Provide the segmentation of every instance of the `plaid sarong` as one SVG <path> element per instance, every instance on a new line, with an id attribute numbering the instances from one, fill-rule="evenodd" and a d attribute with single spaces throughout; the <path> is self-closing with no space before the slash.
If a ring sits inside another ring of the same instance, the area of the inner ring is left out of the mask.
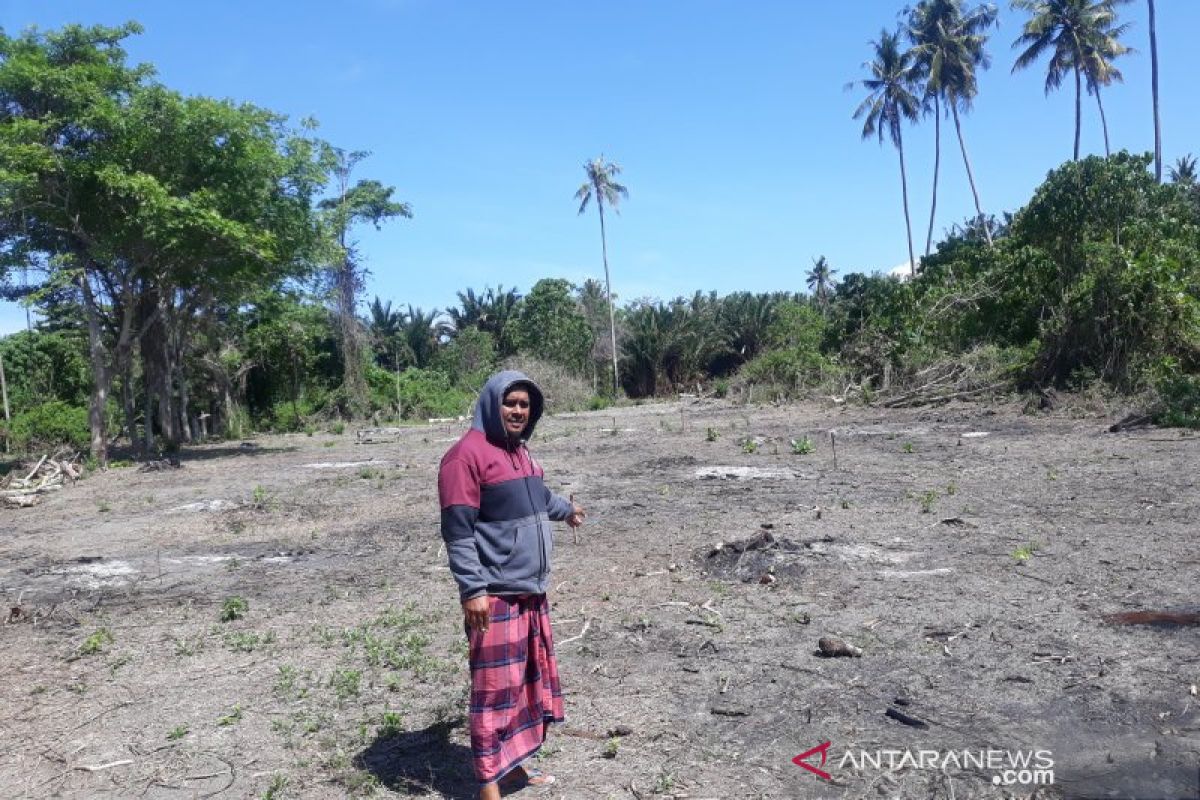
<path id="1" fill-rule="evenodd" d="M 497 781 L 538 751 L 545 739 L 550 723 L 564 721 L 564 709 L 553 645 L 548 602 L 544 595 L 490 596 L 490 624 L 485 634 L 473 629 L 468 631 L 471 688 L 469 712 L 470 739 L 476 776 L 482 785 Z"/>

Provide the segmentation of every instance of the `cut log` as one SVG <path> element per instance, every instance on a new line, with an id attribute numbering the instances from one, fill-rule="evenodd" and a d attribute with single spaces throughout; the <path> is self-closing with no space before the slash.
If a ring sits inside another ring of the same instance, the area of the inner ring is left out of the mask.
<path id="1" fill-rule="evenodd" d="M 6 508 L 29 508 L 38 505 L 42 499 L 40 495 L 34 494 L 28 494 L 24 495 L 19 495 L 3 496 L 0 500 Z"/>

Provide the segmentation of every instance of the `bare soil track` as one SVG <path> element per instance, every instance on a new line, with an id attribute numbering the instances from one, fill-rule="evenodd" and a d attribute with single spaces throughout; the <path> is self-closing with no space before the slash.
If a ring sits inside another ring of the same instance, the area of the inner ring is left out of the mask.
<path id="1" fill-rule="evenodd" d="M 754 407 L 691 401 L 546 418 L 532 446 L 553 487 L 583 502 L 591 515 L 577 542 L 566 528 L 558 533 L 551 598 L 569 721 L 554 730 L 539 763 L 559 778 L 553 789 L 523 790 L 518 796 L 575 798 L 1200 797 L 1200 629 L 1194 625 L 1200 582 L 1200 437 L 1146 427 L 1108 434 L 1109 417 L 1024 416 L 1015 407 L 954 406 L 905 412 L 806 406 Z M 471 797 L 473 789 L 463 718 L 466 676 L 461 618 L 437 528 L 436 467 L 459 427 L 406 428 L 392 444 L 355 445 L 353 434 L 273 437 L 188 449 L 178 471 L 109 470 L 56 493 L 35 509 L 0 511 L 0 585 L 8 618 L 0 631 L 0 796 L 36 798 Z M 1048 777 L 945 762 L 946 753 L 1050 751 L 1054 783 Z M 862 657 L 820 658 L 822 636 L 862 649 Z M 829 741 L 806 760 L 829 780 L 791 760 Z M 1168 616 L 1107 617 L 1146 610 Z"/>

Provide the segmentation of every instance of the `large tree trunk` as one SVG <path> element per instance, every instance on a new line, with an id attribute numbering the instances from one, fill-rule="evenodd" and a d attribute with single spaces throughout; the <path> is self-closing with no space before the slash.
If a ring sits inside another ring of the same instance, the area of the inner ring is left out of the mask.
<path id="1" fill-rule="evenodd" d="M 1149 14 L 1149 28 L 1152 74 L 1152 90 L 1155 154 L 1155 172 L 1156 180 L 1161 183 L 1162 179 L 1162 155 L 1159 104 L 1159 82 L 1155 7 L 1154 0 L 1148 0 Z"/>
<path id="2" fill-rule="evenodd" d="M 81 289 L 88 330 L 89 358 L 92 372 L 93 386 L 89 404 L 89 424 L 91 440 L 91 454 L 101 467 L 106 467 L 108 459 L 105 413 L 111 378 L 107 363 L 96 301 L 89 282 L 86 265 L 79 277 L 79 285 Z"/>
<path id="3" fill-rule="evenodd" d="M 166 449 L 175 449 L 179 443 L 172 385 L 172 362 L 170 352 L 168 327 L 164 318 L 163 298 L 159 287 L 144 289 L 141 307 L 144 322 L 140 339 L 146 407 L 145 420 L 146 429 L 145 440 L 147 454 L 155 452 L 155 424 Z"/>
<path id="4" fill-rule="evenodd" d="M 930 255 L 937 202 L 937 195 L 940 165 L 940 100 L 936 93 L 934 97 L 935 107 L 935 160 L 933 174 L 932 199 L 925 251 L 926 258 Z"/>
<path id="5" fill-rule="evenodd" d="M 915 258 L 913 249 L 911 225 L 908 201 L 906 169 L 901 134 L 897 128 L 897 136 L 896 140 L 899 156 L 902 181 L 902 194 L 907 237 L 908 252 L 910 257 L 910 275 L 915 278 Z"/>
<path id="6" fill-rule="evenodd" d="M 989 225 L 982 209 L 972 170 L 961 129 L 960 119 L 957 110 L 956 104 L 952 102 L 951 108 L 957 135 L 965 166 L 977 213 L 977 217 L 982 228 L 988 245 L 992 247 L 993 243 Z"/>
<path id="7" fill-rule="evenodd" d="M 136 404 L 134 396 L 134 375 L 132 359 L 128 359 L 120 367 L 121 379 L 121 403 L 127 435 L 134 450 L 140 454 L 140 442 L 137 435 L 136 422 Z"/>
<path id="8" fill-rule="evenodd" d="M 614 396 L 619 395 L 619 377 L 617 351 L 615 333 L 615 314 L 610 275 L 607 257 L 605 222 L 601 195 L 597 192 L 597 205 L 599 213 L 602 239 L 602 255 L 605 274 L 610 326 L 610 336 L 612 351 L 612 368 L 613 390 Z"/>

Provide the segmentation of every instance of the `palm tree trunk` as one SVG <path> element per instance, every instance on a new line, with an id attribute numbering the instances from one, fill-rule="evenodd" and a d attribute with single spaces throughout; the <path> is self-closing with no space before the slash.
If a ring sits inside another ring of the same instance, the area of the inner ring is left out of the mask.
<path id="1" fill-rule="evenodd" d="M 1156 180 L 1161 183 L 1162 179 L 1162 160 L 1161 135 L 1159 109 L 1159 84 L 1155 11 L 1154 0 L 1148 0 L 1149 14 L 1149 28 L 1152 74 L 1152 86 L 1155 156 L 1155 172 Z"/>
<path id="2" fill-rule="evenodd" d="M 897 126 L 896 141 L 899 156 L 902 184 L 902 195 L 906 227 L 908 251 L 910 259 L 910 275 L 915 278 L 915 260 L 913 248 L 911 225 L 908 200 L 906 169 L 901 134 Z"/>
<path id="3" fill-rule="evenodd" d="M 975 205 L 977 215 L 989 247 L 993 244 L 989 226 L 982 210 L 979 197 L 961 129 L 960 118 L 958 114 L 956 104 L 951 102 L 951 108 L 957 135 Z"/>
<path id="4" fill-rule="evenodd" d="M 935 159 L 933 175 L 933 183 L 931 209 L 925 251 L 926 258 L 930 255 L 937 201 L 937 193 L 940 165 L 940 106 L 939 97 L 935 94 L 934 98 L 935 106 Z"/>
<path id="5" fill-rule="evenodd" d="M 613 389 L 614 397 L 619 393 L 619 380 L 617 351 L 615 333 L 615 315 L 609 268 L 607 259 L 606 236 L 603 207 L 603 203 L 599 192 L 597 192 L 597 205 L 599 213 L 602 239 L 602 254 L 606 280 L 606 288 L 610 320 L 610 336 L 612 351 L 612 367 Z"/>
<path id="6" fill-rule="evenodd" d="M 1100 87 L 1097 84 L 1094 89 L 1102 124 L 1102 128 L 1104 137 L 1106 158 L 1111 156 L 1108 131 L 1106 117 L 1101 97 Z"/>
<path id="7" fill-rule="evenodd" d="M 1079 161 L 1079 132 L 1082 121 L 1082 102 L 1080 95 L 1082 88 L 1079 76 L 1079 67 L 1075 67 L 1075 154 L 1072 158 L 1072 161 Z"/>

